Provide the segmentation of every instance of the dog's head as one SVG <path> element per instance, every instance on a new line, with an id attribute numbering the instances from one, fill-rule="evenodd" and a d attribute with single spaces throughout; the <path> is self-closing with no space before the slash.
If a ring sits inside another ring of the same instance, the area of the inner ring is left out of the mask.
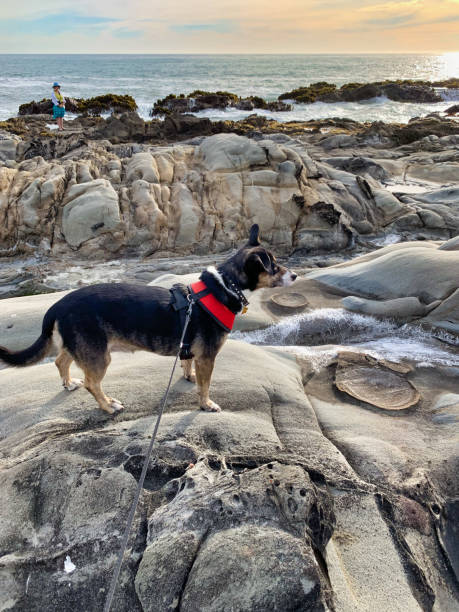
<path id="1" fill-rule="evenodd" d="M 236 277 L 241 287 L 252 291 L 262 288 L 287 286 L 291 285 L 298 275 L 277 263 L 275 256 L 268 250 L 261 246 L 259 239 L 259 226 L 256 224 L 251 227 L 249 241 L 227 262 L 231 267 L 231 274 Z"/>

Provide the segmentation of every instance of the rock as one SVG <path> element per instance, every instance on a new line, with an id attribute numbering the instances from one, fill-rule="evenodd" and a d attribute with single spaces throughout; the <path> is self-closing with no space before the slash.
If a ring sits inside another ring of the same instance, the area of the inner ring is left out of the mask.
<path id="1" fill-rule="evenodd" d="M 358 101 L 371 99 L 377 97 L 381 95 L 381 89 L 375 84 L 369 83 L 367 84 L 359 85 L 355 87 L 347 86 L 343 86 L 340 91 L 343 100 L 349 102 L 354 102 Z"/>
<path id="2" fill-rule="evenodd" d="M 327 592 L 311 546 L 323 551 L 333 528 L 333 511 L 329 495 L 321 482 L 314 483 L 300 465 L 266 461 L 260 457 L 281 454 L 292 444 L 319 468 L 320 446 L 330 447 L 321 436 L 302 390 L 298 367 L 293 359 L 271 355 L 256 347 L 230 342 L 223 350 L 214 380 L 215 393 L 228 408 L 219 421 L 197 411 L 188 412 L 196 389 L 186 381 L 175 384 L 158 439 L 159 468 L 151 467 L 129 545 L 131 552 L 119 578 L 127 587 L 117 591 L 114 606 L 116 610 L 141 610 L 133 595 L 134 578 L 144 609 L 160 608 L 162 597 L 174 599 L 179 592 L 190 607 L 198 584 L 208 584 L 209 600 L 224 589 L 234 601 L 245 601 L 243 592 L 233 592 L 229 580 L 235 560 L 225 552 L 236 541 L 250 576 L 263 570 L 257 553 L 251 563 L 243 543 L 259 552 L 271 542 L 286 568 L 272 567 L 268 592 L 261 582 L 255 598 L 282 607 L 287 597 L 308 597 L 319 603 Z M 126 420 L 111 422 L 97 412 L 90 395 L 60 393 L 56 402 L 55 389 L 59 384 L 53 363 L 35 366 L 28 369 L 28 386 L 14 399 L 13 390 L 23 378 L 23 371 L 0 371 L 4 392 L 0 401 L 2 429 L 0 478 L 3 492 L 1 545 L 4 552 L 0 571 L 2 583 L 1 604 L 9 601 L 19 606 L 37 604 L 43 611 L 59 605 L 69 610 L 100 608 L 103 602 L 144 452 L 147 446 L 151 406 L 159 403 L 172 359 L 140 354 L 133 357 L 115 356 L 105 384 L 126 400 Z M 209 575 L 205 560 L 217 544 L 227 573 Z M 193 557 L 183 555 L 183 543 L 193 544 L 192 531 L 203 534 L 207 529 L 207 541 Z M 353 477 L 345 459 L 330 446 L 332 470 Z M 216 453 L 234 460 L 234 471 L 211 459 Z M 304 448 L 301 439 L 304 428 L 311 428 L 310 450 Z M 248 474 L 242 475 L 247 459 L 238 460 L 250 447 L 254 463 L 247 463 Z M 67 554 L 77 569 L 66 575 L 63 565 Z M 188 522 L 177 530 L 177 525 L 186 518 L 177 514 L 178 508 L 188 508 Z M 272 423 L 271 410 L 276 410 L 276 422 L 282 429 L 282 443 Z M 272 389 L 252 369 L 269 373 Z M 252 390 L 240 384 L 251 368 Z M 180 580 L 180 571 L 188 573 L 194 565 L 186 588 Z M 279 384 L 285 400 L 278 404 L 275 389 Z M 33 574 L 26 594 L 23 584 L 33 566 Z M 210 455 L 202 464 L 196 457 L 204 452 Z M 41 510 L 39 514 L 31 512 L 38 498 Z M 148 541 L 141 522 L 149 521 Z M 18 490 L 17 483 L 34 483 Z M 183 475 L 185 486 L 173 479 Z M 305 564 L 294 564 L 298 554 Z M 266 518 L 262 525 L 260 510 Z M 167 570 L 170 559 L 172 572 Z"/>
<path id="3" fill-rule="evenodd" d="M 176 376 L 158 433 L 155 458 L 149 465 L 112 608 L 120 612 L 177 608 L 184 610 L 223 610 L 351 609 L 364 612 L 372 608 L 409 610 L 432 609 L 434 602 L 448 610 L 456 606 L 456 589 L 452 569 L 456 560 L 456 445 L 453 432 L 458 382 L 442 368 L 414 368 L 366 357 L 361 363 L 343 352 L 338 358 L 345 369 L 362 365 L 408 379 L 422 394 L 421 408 L 393 412 L 366 408 L 345 394 L 337 395 L 333 382 L 335 363 L 316 372 L 285 352 L 228 340 L 218 358 L 210 392 L 225 410 L 218 415 L 197 411 L 195 387 Z M 132 355 L 114 354 L 103 388 L 126 403 L 126 411 L 111 421 L 99 412 L 92 397 L 85 390 L 55 393 L 61 384 L 52 363 L 0 371 L 0 484 L 3 492 L 0 507 L 0 607 L 48 610 L 101 610 L 129 510 L 173 359 L 144 353 Z M 40 309 L 56 295 L 6 300 L 0 313 L 24 331 L 33 315 L 32 302 L 40 302 Z M 337 296 L 320 290 L 317 282 L 299 279 L 295 292 L 308 298 L 310 307 L 336 307 Z M 266 294 L 266 309 L 273 296 L 287 295 L 293 288 L 279 288 Z M 12 338 L 0 319 L 1 340 L 10 346 Z M 366 261 L 378 259 L 373 252 Z"/>
<path id="4" fill-rule="evenodd" d="M 108 138 L 112 143 L 116 143 L 134 141 L 141 142 L 148 137 L 156 136 L 159 137 L 159 131 L 155 123 L 149 126 L 140 118 L 136 112 L 126 112 L 119 116 L 112 115 L 106 119 L 106 121 L 99 126 L 96 133 L 99 138 Z"/>
<path id="5" fill-rule="evenodd" d="M 310 272 L 307 276 L 348 294 L 364 296 L 385 300 L 403 297 L 417 297 L 427 303 L 440 299 L 444 299 L 457 288 L 459 280 L 458 273 L 459 255 L 454 251 L 445 251 L 427 247 L 395 244 L 376 253 L 372 259 L 356 258 L 349 265 Z"/>
<path id="6" fill-rule="evenodd" d="M 119 227 L 121 221 L 117 195 L 109 181 L 102 179 L 95 180 L 75 185 L 68 190 L 64 202 L 62 221 L 62 230 L 66 241 L 72 247 L 79 247 L 85 242 L 106 233 L 111 232 Z"/>
<path id="7" fill-rule="evenodd" d="M 76 99 L 65 96 L 65 103 L 66 111 L 73 113 L 88 113 L 92 115 L 99 115 L 103 112 L 113 112 L 134 111 L 138 108 L 134 99 L 128 95 L 106 94 L 87 99 Z M 19 115 L 53 114 L 53 104 L 51 99 L 44 99 L 38 102 L 34 101 L 20 105 L 19 110 Z"/>
<path id="8" fill-rule="evenodd" d="M 390 300 L 379 301 L 375 300 L 370 300 L 354 296 L 348 296 L 341 300 L 342 305 L 348 310 L 361 313 L 384 317 L 392 317 L 406 319 L 412 317 L 420 317 L 424 316 L 439 305 L 441 301 L 437 300 L 428 305 L 422 304 L 417 297 L 409 297 L 397 298 Z"/>
<path id="9" fill-rule="evenodd" d="M 459 232 L 459 214 L 456 209 L 457 189 L 455 184 L 432 190 L 432 182 L 423 194 L 395 195 L 379 181 L 434 180 L 444 183 L 454 177 L 458 170 L 452 142 L 438 144 L 443 152 L 413 154 L 413 147 L 397 153 L 379 152 L 375 161 L 368 151 L 331 157 L 323 149 L 362 146 L 359 130 L 352 122 L 332 120 L 333 124 L 345 125 L 355 132 L 329 135 L 324 139 L 312 134 L 295 139 L 283 133 L 271 136 L 261 133 L 272 124 L 265 118 L 249 117 L 243 125 L 254 137 L 213 131 L 232 129 L 226 122 L 213 123 L 206 119 L 190 116 L 169 116 L 163 121 L 144 122 L 136 113 L 125 113 L 107 118 L 83 117 L 78 119 L 73 132 L 40 136 L 46 118 L 33 125 L 27 138 L 10 137 L 16 142 L 15 159 L 0 168 L 0 214 L 4 220 L 0 228 L 0 249 L 37 247 L 44 242 L 49 243 L 51 256 L 69 253 L 87 242 L 88 238 L 67 243 L 65 238 L 71 231 L 67 223 L 64 231 L 62 210 L 66 205 L 67 191 L 75 185 L 101 180 L 107 181 L 117 196 L 122 223 L 95 235 L 93 241 L 82 249 L 86 256 L 109 257 L 115 252 L 121 255 L 150 255 L 154 253 L 197 254 L 225 252 L 244 238 L 251 222 L 259 222 L 264 240 L 279 254 L 308 254 L 349 248 L 360 235 L 395 233 L 414 238 L 447 239 Z M 194 137 L 188 142 L 164 145 L 166 133 L 174 139 Z M 150 160 L 135 169 L 140 159 Z"/>
<path id="10" fill-rule="evenodd" d="M 166 137 L 172 139 L 180 135 L 189 137 L 207 134 L 212 134 L 213 130 L 212 122 L 207 118 L 198 118 L 192 115 L 184 114 L 167 115 L 164 120 L 163 132 Z"/>
<path id="11" fill-rule="evenodd" d="M 453 238 L 444 242 L 439 246 L 439 250 L 459 250 L 459 236 L 457 236 Z"/>
<path id="12" fill-rule="evenodd" d="M 266 166 L 268 162 L 265 152 L 261 146 L 255 142 L 234 134 L 219 134 L 203 141 L 196 151 L 196 156 L 201 159 L 206 171 L 221 172 L 240 171 L 249 169 L 252 166 Z"/>
<path id="13" fill-rule="evenodd" d="M 227 609 L 229 601 L 233 607 L 244 609 L 291 609 L 295 602 L 308 602 L 311 607 L 320 603 L 321 582 L 313 554 L 297 537 L 305 529 L 315 548 L 322 551 L 330 536 L 334 519 L 327 507 L 327 500 L 322 498 L 322 491 L 309 482 L 302 469 L 287 467 L 274 463 L 237 476 L 229 469 L 218 476 L 204 461 L 191 468 L 175 485 L 179 491 L 171 503 L 158 509 L 150 518 L 147 546 L 136 579 L 136 588 L 144 610 L 157 611 L 172 606 L 179 596 L 182 610 L 208 610 Z M 323 533 L 309 527 L 315 513 L 318 519 L 321 511 L 325 516 Z M 186 545 L 190 553 L 177 564 L 177 553 Z M 246 523 L 247 512 L 258 518 L 253 524 Z M 156 566 L 161 569 L 158 579 L 154 579 Z M 178 524 L 177 518 L 187 516 L 184 523 Z M 176 587 L 184 583 L 184 589 L 180 594 Z M 241 568 L 246 579 L 239 580 Z M 273 580 L 274 566 L 279 568 Z"/>
<path id="14" fill-rule="evenodd" d="M 0 162 L 4 162 L 8 160 L 15 160 L 16 156 L 16 150 L 19 141 L 13 138 L 7 139 L 9 138 L 1 139 L 0 137 Z"/>
<path id="15" fill-rule="evenodd" d="M 426 316 L 425 321 L 430 323 L 449 332 L 459 335 L 459 287 L 439 305 L 434 309 L 429 312 L 428 316 Z"/>
<path id="16" fill-rule="evenodd" d="M 411 85 L 406 85 L 394 83 L 390 83 L 381 87 L 384 96 L 385 94 L 389 99 L 401 102 L 432 103 L 441 101 L 442 99 L 431 87 Z"/>
<path id="17" fill-rule="evenodd" d="M 336 102 L 341 101 L 354 102 L 373 98 L 384 95 L 390 99 L 402 102 L 433 103 L 443 100 L 435 91 L 430 82 L 396 81 L 383 81 L 385 82 L 361 83 L 347 83 L 337 89 L 336 85 L 325 82 L 314 83 L 306 87 L 302 87 L 280 95 L 278 99 L 293 99 L 300 103 L 312 103 L 317 101 L 328 102 Z"/>
<path id="18" fill-rule="evenodd" d="M 285 293 L 277 293 L 271 296 L 271 301 L 274 303 L 275 307 L 279 308 L 284 314 L 292 314 L 296 312 L 300 312 L 304 311 L 308 304 L 307 299 L 300 293 L 290 291 Z"/>
<path id="19" fill-rule="evenodd" d="M 458 114 L 459 112 L 459 104 L 454 104 L 456 105 L 453 105 L 444 111 L 446 115 L 450 116 L 454 116 Z"/>
<path id="20" fill-rule="evenodd" d="M 359 400 L 385 410 L 403 410 L 417 404 L 420 399 L 420 394 L 404 377 L 379 363 L 369 363 L 366 358 L 353 355 L 350 360 L 348 355 L 341 357 L 339 353 L 337 367 L 335 375 L 335 384 L 339 390 L 343 391 Z"/>
<path id="21" fill-rule="evenodd" d="M 206 92 L 197 90 L 187 95 L 181 94 L 178 96 L 171 94 L 156 102 L 150 112 L 150 116 L 161 115 L 177 115 L 198 112 L 209 109 L 224 109 L 228 107 L 234 107 L 240 110 L 248 110 L 261 109 L 268 110 L 272 112 L 285 112 L 291 110 L 291 105 L 278 101 L 267 102 L 263 99 L 257 96 L 252 96 L 245 98 L 241 98 L 234 94 L 229 92 Z"/>

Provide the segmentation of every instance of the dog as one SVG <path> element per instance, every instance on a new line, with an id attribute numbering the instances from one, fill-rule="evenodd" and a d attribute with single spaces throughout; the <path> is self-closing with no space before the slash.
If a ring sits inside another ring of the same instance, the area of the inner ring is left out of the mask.
<path id="1" fill-rule="evenodd" d="M 174 307 L 174 291 L 162 287 L 104 283 L 81 288 L 68 294 L 52 306 L 44 316 L 41 335 L 30 347 L 16 353 L 0 346 L 0 360 L 12 366 L 25 366 L 34 364 L 43 359 L 51 350 L 54 342 L 58 345 L 59 351 L 55 362 L 65 389 L 72 391 L 83 385 L 93 396 L 102 410 L 112 415 L 122 410 L 123 406 L 119 400 L 106 396 L 101 387 L 101 382 L 110 363 L 112 350 L 145 350 L 164 355 L 176 355 L 179 349 L 185 315 Z M 243 292 L 261 288 L 287 286 L 294 282 L 297 274 L 278 264 L 271 252 L 260 245 L 258 225 L 252 225 L 248 242 L 220 266 L 207 268 L 188 292 L 184 286 L 178 288 L 184 296 L 191 296 L 195 303 L 192 308 L 186 339 L 189 345 L 188 353 L 180 355 L 184 377 L 191 382 L 197 382 L 200 408 L 209 411 L 219 412 L 222 408 L 209 398 L 209 388 L 215 360 L 229 333 L 232 319 L 248 303 Z M 71 378 L 69 369 L 73 360 L 84 373 L 84 381 Z M 195 373 L 191 366 L 194 359 Z"/>

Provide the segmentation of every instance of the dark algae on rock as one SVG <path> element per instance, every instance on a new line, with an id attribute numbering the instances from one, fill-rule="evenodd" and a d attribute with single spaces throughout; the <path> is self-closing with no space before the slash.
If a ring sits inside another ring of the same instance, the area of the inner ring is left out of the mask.
<path id="1" fill-rule="evenodd" d="M 99 115 L 103 112 L 107 112 L 111 111 L 115 112 L 136 111 L 137 105 L 133 97 L 129 95 L 121 95 L 109 93 L 86 99 L 66 98 L 66 111 L 78 114 Z M 19 110 L 19 115 L 48 114 L 52 113 L 53 104 L 51 100 L 45 98 L 38 102 L 34 101 L 20 105 Z"/>
<path id="2" fill-rule="evenodd" d="M 251 96 L 243 98 L 233 93 L 224 91 L 209 92 L 201 90 L 196 90 L 188 94 L 170 94 L 164 98 L 157 101 L 154 105 L 150 112 L 150 116 L 163 115 L 167 115 L 181 113 L 198 112 L 208 109 L 224 109 L 228 107 L 232 107 L 241 110 L 248 110 L 261 109 L 273 111 L 287 111 L 291 110 L 291 106 L 280 101 L 266 101 L 262 98 L 258 96 Z"/>
<path id="3" fill-rule="evenodd" d="M 366 83 L 348 83 L 343 85 L 338 89 L 336 85 L 326 82 L 319 82 L 298 88 L 280 95 L 278 100 L 294 100 L 298 103 L 312 103 L 318 101 L 327 102 L 356 101 L 369 99 L 380 96 L 385 96 L 392 100 L 400 102 L 438 102 L 442 100 L 441 96 L 435 91 L 433 87 L 450 88 L 458 87 L 457 79 L 436 82 L 404 80 L 370 82 Z"/>

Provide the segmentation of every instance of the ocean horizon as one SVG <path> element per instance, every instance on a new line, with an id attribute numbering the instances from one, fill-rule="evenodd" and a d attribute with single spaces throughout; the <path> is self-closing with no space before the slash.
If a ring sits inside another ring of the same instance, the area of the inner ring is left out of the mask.
<path id="1" fill-rule="evenodd" d="M 1 54 L 3 79 L 0 91 L 0 120 L 16 116 L 20 104 L 50 96 L 52 82 L 58 80 L 62 86 L 62 92 L 66 97 L 87 98 L 106 93 L 129 94 L 135 98 L 142 118 L 147 119 L 154 102 L 170 93 L 185 94 L 197 89 L 212 91 L 221 90 L 231 91 L 241 96 L 257 95 L 272 101 L 282 93 L 297 87 L 319 81 L 327 81 L 340 86 L 348 82 L 364 82 L 400 78 L 434 80 L 459 76 L 458 57 L 454 54 L 403 53 L 335 54 L 153 54 L 87 54 L 86 53 Z M 443 102 L 431 104 L 393 102 L 384 97 L 352 103 L 329 103 L 299 104 L 289 113 L 258 112 L 281 121 L 316 119 L 338 116 L 363 121 L 407 122 L 412 117 L 446 109 L 458 96 L 458 91 L 448 91 Z M 240 119 L 251 113 L 234 109 L 204 111 L 198 115 L 216 119 Z"/>

